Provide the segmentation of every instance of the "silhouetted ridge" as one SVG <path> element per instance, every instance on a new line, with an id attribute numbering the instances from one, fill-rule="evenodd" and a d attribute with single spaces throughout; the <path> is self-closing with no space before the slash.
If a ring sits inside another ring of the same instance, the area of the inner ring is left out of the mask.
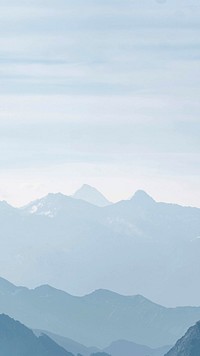
<path id="1" fill-rule="evenodd" d="M 100 349 L 103 349 L 112 342 L 121 339 L 131 341 L 135 343 L 155 348 L 165 345 L 173 345 L 178 338 L 184 334 L 188 327 L 200 319 L 200 308 L 166 308 L 156 304 L 145 298 L 140 295 L 132 296 L 123 296 L 119 294 L 102 289 L 96 291 L 88 295 L 81 297 L 74 296 L 46 285 L 31 290 L 26 288 L 12 286 L 12 284 L 7 283 L 3 280 L 3 288 L 0 282 L 0 312 L 7 314 L 19 320 L 24 324 L 33 329 L 46 330 L 52 333 L 66 337 L 88 347 L 94 345 Z M 101 326 L 101 332 L 99 332 L 99 326 Z M 7 289 L 5 293 L 5 285 Z"/>
<path id="2" fill-rule="evenodd" d="M 6 292 L 10 293 L 15 291 L 18 288 L 15 285 L 9 282 L 5 279 L 0 277 L 0 289 L 1 293 Z"/>
<path id="3" fill-rule="evenodd" d="M 69 353 L 63 348 L 58 345 L 52 340 L 47 336 L 43 334 L 37 338 L 31 329 L 29 329 L 19 322 L 12 319 L 3 313 L 0 317 L 0 356 L 74 356 L 70 353 Z"/>
<path id="4" fill-rule="evenodd" d="M 126 297 L 112 291 L 111 291 L 104 289 L 99 289 L 85 296 L 84 297 L 84 298 L 92 303 L 94 302 L 95 303 L 97 302 L 101 304 L 101 305 L 105 303 L 119 303 L 123 302 Z"/>
<path id="5" fill-rule="evenodd" d="M 150 203 L 155 203 L 155 200 L 149 195 L 144 191 L 142 190 L 138 190 L 131 199 L 133 201 L 137 203 L 143 204 Z"/>
<path id="6" fill-rule="evenodd" d="M 47 297 L 52 296 L 56 297 L 59 296 L 63 296 L 67 298 L 67 297 L 76 298 L 68 293 L 59 289 L 53 287 L 47 284 L 46 285 L 42 285 L 37 287 L 32 290 L 32 293 L 33 291 L 35 295 L 36 294 L 40 296 Z"/>
<path id="7" fill-rule="evenodd" d="M 141 295 L 123 295 L 116 292 L 105 289 L 98 289 L 93 292 L 85 296 L 85 298 L 95 299 L 102 300 L 121 300 L 123 301 L 127 299 L 127 301 L 129 300 L 133 301 L 137 303 L 148 303 L 155 304 L 149 300 Z"/>
<path id="8" fill-rule="evenodd" d="M 107 206 L 111 204 L 111 202 L 106 199 L 104 195 L 95 188 L 90 186 L 86 184 L 84 184 L 81 188 L 74 193 L 73 198 L 86 201 L 87 202 L 91 204 L 95 205 L 99 207 L 103 207 Z"/>
<path id="9" fill-rule="evenodd" d="M 148 346 L 137 344 L 136 343 L 125 340 L 120 340 L 113 342 L 111 345 L 104 349 L 104 351 L 108 352 L 110 355 L 115 356 L 162 356 L 168 351 L 170 347 L 168 346 L 164 346 L 160 348 L 154 349 L 148 347 Z"/>

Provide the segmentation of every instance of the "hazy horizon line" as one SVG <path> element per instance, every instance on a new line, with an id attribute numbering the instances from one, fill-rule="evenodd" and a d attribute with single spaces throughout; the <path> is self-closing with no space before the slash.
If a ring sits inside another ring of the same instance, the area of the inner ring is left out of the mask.
<path id="1" fill-rule="evenodd" d="M 200 205 L 199 207 L 194 205 L 180 203 L 173 201 L 158 200 L 153 197 L 152 194 L 148 193 L 145 189 L 136 189 L 132 195 L 131 194 L 127 197 L 113 201 L 112 201 L 103 193 L 97 188 L 94 186 L 84 183 L 77 189 L 71 194 L 68 194 L 60 190 L 56 191 L 50 191 L 46 194 L 42 194 L 38 197 L 37 195 L 35 198 L 27 200 L 28 201 L 24 204 L 14 204 L 10 202 L 6 199 L 0 199 L 1 203 L 5 202 L 6 203 L 12 207 L 18 209 L 23 208 L 36 201 L 41 200 L 45 198 L 50 195 L 56 195 L 60 194 L 66 197 L 72 198 L 77 200 L 81 200 L 86 202 L 86 200 L 82 199 L 78 199 L 74 198 L 75 193 L 77 192 L 85 186 L 87 186 L 95 190 L 100 193 L 103 197 L 109 201 L 111 205 L 117 204 L 118 203 L 122 201 L 128 201 L 132 199 L 135 195 L 136 193 L 141 192 L 145 193 L 145 194 L 151 198 L 157 203 L 162 203 L 176 205 L 183 207 L 193 208 L 200 209 Z M 90 204 L 96 206 L 96 205 L 89 202 L 86 203 Z"/>

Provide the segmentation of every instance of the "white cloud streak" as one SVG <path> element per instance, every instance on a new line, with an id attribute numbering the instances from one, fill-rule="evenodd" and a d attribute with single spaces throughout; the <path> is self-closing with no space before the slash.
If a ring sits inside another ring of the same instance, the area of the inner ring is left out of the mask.
<path id="1" fill-rule="evenodd" d="M 41 195 L 49 190 L 56 190 L 56 181 L 65 193 L 63 173 L 70 187 L 87 182 L 100 187 L 104 191 L 112 190 L 112 195 L 115 199 L 122 198 L 125 186 L 131 184 L 136 188 L 146 188 L 156 196 L 156 187 L 163 199 L 162 188 L 166 189 L 168 177 L 171 188 L 171 197 L 178 192 L 178 178 L 180 182 L 180 190 L 187 187 L 193 202 L 197 202 L 191 180 L 195 180 L 194 188 L 198 187 L 200 142 L 198 138 L 200 106 L 199 102 L 200 34 L 199 18 L 200 14 L 199 0 L 168 0 L 162 3 L 155 0 L 100 0 L 73 1 L 63 0 L 19 0 L 17 6 L 15 0 L 0 0 L 0 144 L 1 196 L 8 195 L 11 202 L 28 201 L 28 190 L 15 193 L 16 183 L 12 183 L 11 174 L 17 177 L 17 186 L 28 184 L 33 198 L 36 185 Z M 52 172 L 57 169 L 55 179 L 48 185 L 45 181 Z M 119 183 L 121 191 L 118 196 L 114 191 L 113 179 Z M 189 194 L 184 193 L 185 201 L 189 201 Z M 81 177 L 73 185 L 75 176 Z M 140 180 L 143 187 L 138 187 Z M 179 192 L 176 197 L 181 200 Z"/>

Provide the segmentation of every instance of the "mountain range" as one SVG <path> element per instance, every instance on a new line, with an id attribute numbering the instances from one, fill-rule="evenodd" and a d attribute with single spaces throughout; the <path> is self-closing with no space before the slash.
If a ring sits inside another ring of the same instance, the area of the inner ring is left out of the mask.
<path id="1" fill-rule="evenodd" d="M 125 340 L 142 345 L 146 345 L 151 348 L 158 348 L 167 345 L 172 345 L 185 333 L 189 326 L 200 320 L 200 308 L 194 307 L 166 308 L 156 304 L 139 295 L 133 296 L 124 296 L 105 290 L 98 290 L 88 295 L 81 297 L 73 296 L 63 291 L 58 290 L 47 285 L 41 286 L 32 290 L 24 287 L 17 287 L 4 279 L 0 279 L 0 312 L 8 315 L 18 320 L 27 326 L 32 329 L 46 330 L 49 332 L 69 338 L 79 343 L 88 347 L 95 346 L 102 350 L 112 343 L 118 340 Z"/>
<path id="2" fill-rule="evenodd" d="M 129 295 L 140 294 L 160 304 L 172 306 L 181 305 L 198 305 L 200 294 L 200 286 L 197 282 L 200 265 L 200 209 L 157 202 L 145 192 L 139 190 L 131 199 L 101 207 L 96 206 L 83 200 L 60 194 L 50 194 L 21 208 L 15 208 L 4 202 L 0 202 L 1 247 L 0 252 L 0 265 L 1 275 L 17 284 L 22 284 L 31 287 L 47 283 L 76 295 L 83 295 L 97 289 L 110 289 L 120 293 Z"/>
<path id="3" fill-rule="evenodd" d="M 67 356 L 73 356 L 77 355 L 82 356 L 120 356 L 124 355 L 129 356 L 143 356 L 147 355 L 154 356 L 162 356 L 164 351 L 167 348 L 162 348 L 157 350 L 153 350 L 147 347 L 124 341 L 119 341 L 114 343 L 104 351 L 99 350 L 96 348 L 87 348 L 70 340 L 47 332 L 33 331 L 17 321 L 4 314 L 0 314 L 0 356 Z M 68 347 L 73 349 L 73 353 L 68 351 Z"/>

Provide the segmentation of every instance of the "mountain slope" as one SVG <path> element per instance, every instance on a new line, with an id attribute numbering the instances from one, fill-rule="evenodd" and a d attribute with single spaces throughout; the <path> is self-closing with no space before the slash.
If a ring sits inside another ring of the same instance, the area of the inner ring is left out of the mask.
<path id="1" fill-rule="evenodd" d="M 100 193 L 97 189 L 86 184 L 84 184 L 81 188 L 74 193 L 73 198 L 83 200 L 92 204 L 100 207 L 104 207 L 110 205 L 111 203 L 104 197 L 102 193 Z"/>
<path id="2" fill-rule="evenodd" d="M 0 315 L 0 356 L 47 356 L 73 356 L 72 354 L 67 352 L 67 351 L 56 344 L 55 342 L 45 335 L 41 335 L 41 336 L 37 338 L 32 331 L 20 323 L 16 321 L 5 315 Z"/>
<path id="3" fill-rule="evenodd" d="M 200 354 L 200 322 L 197 322 L 196 325 L 192 326 L 186 333 L 166 355 L 167 356 L 199 356 Z"/>
<path id="4" fill-rule="evenodd" d="M 47 330 L 55 334 L 67 337 L 89 347 L 94 345 L 99 348 L 102 349 L 114 341 L 122 339 L 127 340 L 143 345 L 147 345 L 154 348 L 166 345 L 172 345 L 188 328 L 192 324 L 200 319 L 200 308 L 184 307 L 186 308 L 165 308 L 150 301 L 141 296 L 124 296 L 104 290 L 99 290 L 83 297 L 75 297 L 62 291 L 53 288 L 49 286 L 42 286 L 33 290 L 14 286 L 5 290 L 5 282 L 3 281 L 4 288 L 1 290 L 1 278 L 0 280 L 0 312 L 10 315 L 24 324 L 33 329 Z"/>

